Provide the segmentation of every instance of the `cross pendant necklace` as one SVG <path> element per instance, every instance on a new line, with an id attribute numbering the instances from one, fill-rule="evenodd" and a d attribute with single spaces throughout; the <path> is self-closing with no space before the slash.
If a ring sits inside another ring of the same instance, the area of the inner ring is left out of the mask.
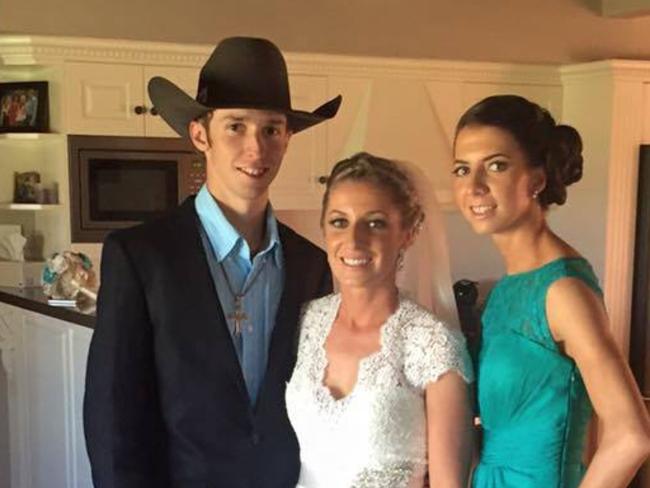
<path id="1" fill-rule="evenodd" d="M 242 330 L 242 324 L 248 320 L 248 316 L 242 307 L 242 303 L 243 295 L 238 294 L 234 296 L 234 311 L 229 314 L 227 318 L 233 321 L 234 325 L 235 336 L 241 334 Z"/>
<path id="2" fill-rule="evenodd" d="M 248 281 L 247 286 L 238 293 L 235 293 L 224 267 L 220 261 L 219 265 L 226 284 L 234 303 L 234 310 L 227 315 L 227 319 L 232 320 L 234 327 L 234 335 L 237 336 L 241 335 L 244 323 L 248 321 L 249 318 L 247 314 L 243 309 L 243 300 L 246 294 L 251 288 L 261 273 L 262 266 L 258 266 L 256 273 Z M 252 331 L 252 326 L 250 323 L 248 326 L 249 331 Z"/>

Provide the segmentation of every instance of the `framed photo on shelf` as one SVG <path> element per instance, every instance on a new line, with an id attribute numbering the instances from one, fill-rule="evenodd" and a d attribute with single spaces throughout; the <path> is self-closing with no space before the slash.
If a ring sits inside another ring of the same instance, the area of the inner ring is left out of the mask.
<path id="1" fill-rule="evenodd" d="M 49 132 L 49 112 L 48 81 L 24 81 L 18 82 L 0 83 L 0 133 L 17 132 Z"/>

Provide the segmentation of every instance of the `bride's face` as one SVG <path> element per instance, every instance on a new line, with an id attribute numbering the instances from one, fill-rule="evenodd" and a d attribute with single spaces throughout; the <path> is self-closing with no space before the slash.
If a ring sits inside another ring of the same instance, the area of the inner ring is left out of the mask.
<path id="1" fill-rule="evenodd" d="M 348 180 L 336 184 L 331 190 L 324 216 L 323 226 L 329 264 L 340 287 L 364 287 L 370 289 L 395 286 L 395 277 L 399 250 L 408 246 L 410 233 L 403 228 L 400 210 L 394 203 L 389 191 L 367 182 Z"/>

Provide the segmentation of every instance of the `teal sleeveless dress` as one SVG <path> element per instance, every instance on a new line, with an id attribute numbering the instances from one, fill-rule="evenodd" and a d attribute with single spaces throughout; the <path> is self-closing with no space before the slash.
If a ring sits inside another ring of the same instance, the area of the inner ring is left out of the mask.
<path id="1" fill-rule="evenodd" d="M 577 277 L 598 293 L 602 294 L 596 277 L 589 263 L 584 258 L 560 258 L 532 271 L 504 276 L 490 292 L 482 318 L 481 347 L 479 353 L 477 369 L 478 406 L 483 429 L 483 437 L 480 461 L 473 478 L 473 488 L 576 488 L 585 472 L 581 460 L 592 409 L 583 381 L 574 361 L 560 352 L 551 335 L 545 312 L 546 293 L 551 284 L 564 277 Z"/>

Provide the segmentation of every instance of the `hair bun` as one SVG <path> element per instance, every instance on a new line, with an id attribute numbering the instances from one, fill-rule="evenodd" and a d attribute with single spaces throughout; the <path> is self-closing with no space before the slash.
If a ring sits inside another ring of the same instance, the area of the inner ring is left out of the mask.
<path id="1" fill-rule="evenodd" d="M 552 146 L 554 154 L 552 159 L 558 170 L 559 175 L 563 184 L 567 186 L 572 184 L 580 180 L 583 172 L 582 141 L 580 136 L 576 129 L 568 125 L 557 125 L 554 129 L 554 143 Z"/>

